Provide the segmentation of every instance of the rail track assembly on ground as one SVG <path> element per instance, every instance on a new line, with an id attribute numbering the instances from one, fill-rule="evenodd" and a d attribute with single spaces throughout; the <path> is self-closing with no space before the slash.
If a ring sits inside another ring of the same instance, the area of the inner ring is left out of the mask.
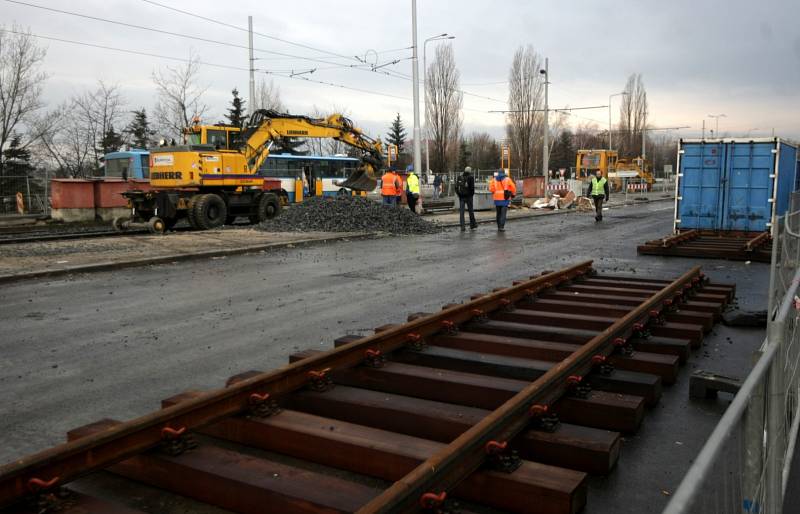
<path id="1" fill-rule="evenodd" d="M 620 451 L 621 435 L 636 432 L 648 407 L 658 404 L 663 384 L 668 386 L 736 293 L 733 285 L 712 285 L 697 266 L 671 281 L 597 274 L 590 260 L 555 272 L 548 272 L 432 313 L 412 313 L 406 323 L 379 327 L 372 336 L 343 336 L 330 351 L 308 350 L 292 355 L 289 365 L 271 372 L 249 371 L 230 378 L 225 387 L 216 390 L 183 392 L 163 401 L 162 409 L 126 422 L 105 419 L 69 432 L 67 443 L 0 467 L 0 505 L 20 512 L 107 513 L 138 513 L 131 499 L 113 488 L 96 495 L 71 491 L 69 483 L 100 469 L 234 512 L 327 513 L 454 512 L 453 501 L 461 503 L 462 513 L 477 505 L 518 513 L 576 513 L 587 505 L 587 475 L 612 473 Z"/>
<path id="2" fill-rule="evenodd" d="M 772 245 L 772 239 L 769 232 L 752 233 L 736 232 L 720 232 L 696 230 L 688 230 L 675 235 L 649 241 L 637 247 L 638 254 L 722 259 L 761 262 L 767 263 L 771 261 Z"/>

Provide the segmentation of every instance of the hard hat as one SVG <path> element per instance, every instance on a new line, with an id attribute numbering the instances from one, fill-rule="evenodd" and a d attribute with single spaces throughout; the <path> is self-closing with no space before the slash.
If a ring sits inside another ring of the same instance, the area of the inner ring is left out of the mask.
<path id="1" fill-rule="evenodd" d="M 464 172 L 470 173 L 472 172 L 472 168 L 470 166 L 466 166 L 468 167 L 465 167 Z"/>

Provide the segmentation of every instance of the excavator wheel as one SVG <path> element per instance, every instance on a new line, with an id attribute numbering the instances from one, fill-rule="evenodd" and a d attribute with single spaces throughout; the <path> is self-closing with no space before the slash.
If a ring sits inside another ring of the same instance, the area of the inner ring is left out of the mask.
<path id="1" fill-rule="evenodd" d="M 167 226 L 164 220 L 156 216 L 154 216 L 148 220 L 147 225 L 150 232 L 154 234 L 163 234 L 167 231 Z"/>
<path id="2" fill-rule="evenodd" d="M 227 215 L 227 207 L 223 199 L 216 194 L 203 194 L 198 197 L 193 209 L 195 218 L 198 228 L 205 230 L 221 227 L 224 223 Z"/>
<path id="3" fill-rule="evenodd" d="M 199 229 L 200 227 L 198 226 L 195 214 L 195 206 L 198 199 L 200 195 L 194 195 L 188 200 L 187 209 L 187 220 L 189 224 L 192 229 Z"/>
<path id="4" fill-rule="evenodd" d="M 275 217 L 281 212 L 281 202 L 277 195 L 270 193 L 265 193 L 260 197 L 257 214 L 249 217 L 251 224 L 256 224 Z"/>

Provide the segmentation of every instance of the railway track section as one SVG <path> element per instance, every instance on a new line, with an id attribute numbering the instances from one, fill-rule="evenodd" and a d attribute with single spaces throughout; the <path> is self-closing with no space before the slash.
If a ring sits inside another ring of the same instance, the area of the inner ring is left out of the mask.
<path id="1" fill-rule="evenodd" d="M 674 382 L 681 364 L 687 360 L 736 293 L 733 285 L 712 285 L 697 266 L 671 281 L 597 274 L 590 261 L 528 279 L 435 312 L 412 314 L 405 323 L 377 328 L 372 336 L 342 336 L 329 351 L 303 351 L 291 356 L 290 364 L 272 372 L 250 371 L 230 378 L 225 387 L 209 391 L 188 391 L 164 400 L 160 410 L 127 422 L 105 419 L 69 432 L 68 442 L 0 468 L 0 504 L 14 512 L 135 513 L 134 501 L 112 488 L 94 496 L 71 491 L 70 482 L 100 469 L 231 511 L 249 513 L 415 512 L 446 513 L 489 508 L 516 513 L 575 513 L 587 506 L 587 475 L 611 473 L 619 456 L 621 435 L 636 432 L 648 408 L 658 403 L 664 386 Z"/>
<path id="2" fill-rule="evenodd" d="M 772 250 L 772 240 L 769 232 L 753 233 L 731 232 L 717 232 L 694 230 L 689 230 L 675 235 L 645 242 L 637 247 L 638 253 L 648 255 L 677 256 L 699 258 L 709 258 L 770 263 Z"/>

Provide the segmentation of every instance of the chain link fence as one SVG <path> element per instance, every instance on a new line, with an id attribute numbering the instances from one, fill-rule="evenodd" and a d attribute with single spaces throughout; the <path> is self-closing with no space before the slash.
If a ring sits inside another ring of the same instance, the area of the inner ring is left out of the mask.
<path id="1" fill-rule="evenodd" d="M 800 358 L 800 195 L 794 193 L 787 214 L 778 218 L 773 229 L 773 252 L 769 295 L 767 336 L 757 355 L 757 362 L 698 456 L 665 510 L 663 514 L 781 514 L 800 421 L 797 411 L 800 394 L 800 374 L 797 369 Z"/>
<path id="2" fill-rule="evenodd" d="M 5 216 L 25 214 L 48 214 L 50 209 L 49 200 L 49 177 L 40 178 L 28 176 L 13 176 L 1 175 L 0 180 L 0 216 Z"/>

